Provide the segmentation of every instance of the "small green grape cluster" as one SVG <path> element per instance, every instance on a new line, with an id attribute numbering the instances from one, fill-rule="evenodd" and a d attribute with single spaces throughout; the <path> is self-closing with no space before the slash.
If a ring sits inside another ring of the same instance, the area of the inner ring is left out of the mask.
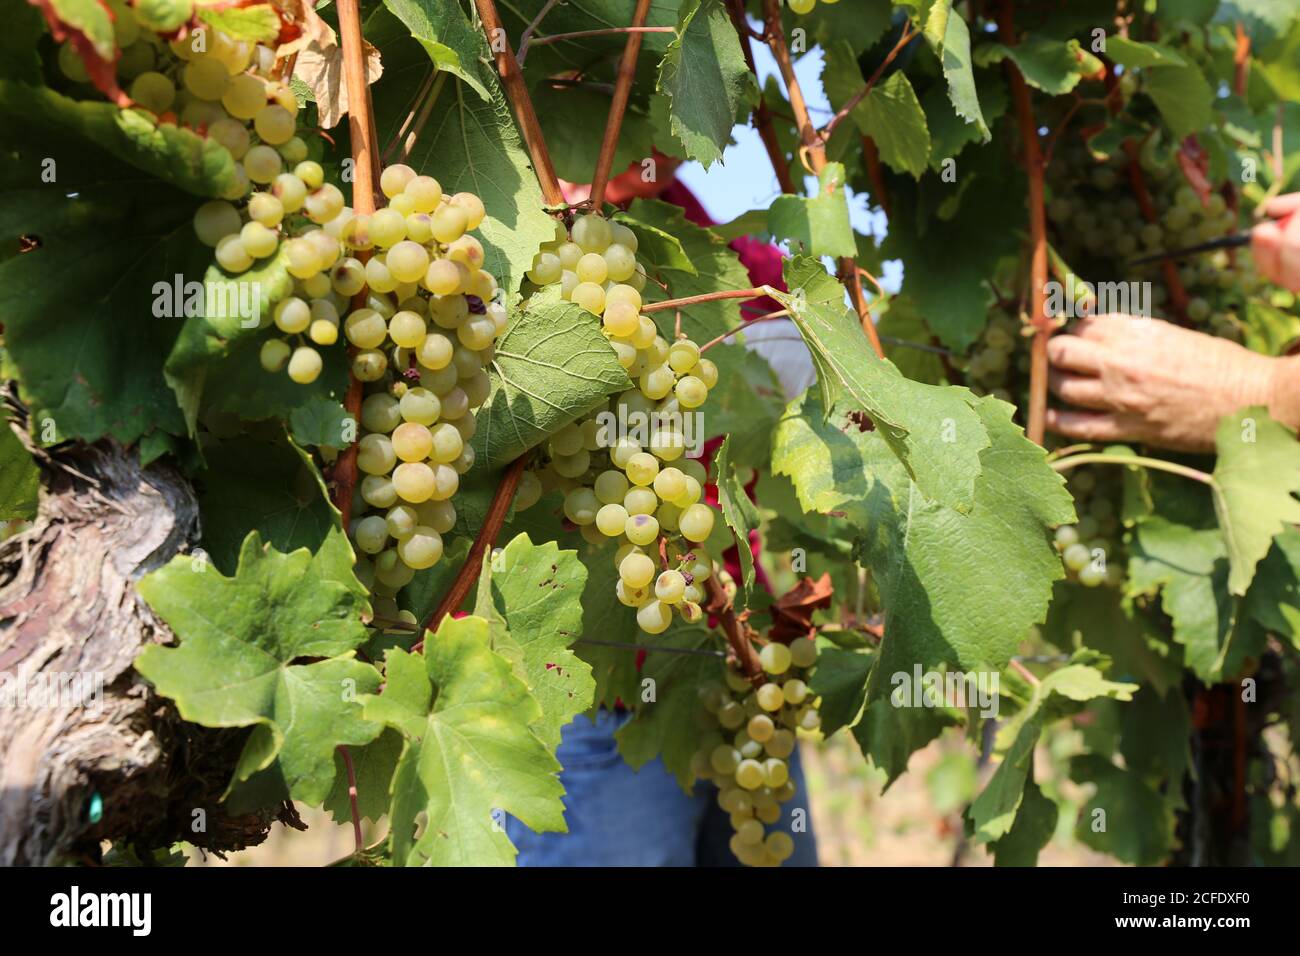
<path id="1" fill-rule="evenodd" d="M 1090 469 L 1083 467 L 1072 472 L 1067 485 L 1075 497 L 1076 510 L 1080 517 L 1077 524 L 1062 526 L 1055 531 L 1055 545 L 1070 576 L 1086 587 L 1095 587 L 1104 583 L 1114 586 L 1121 584 L 1124 576 L 1121 537 L 1122 528 L 1116 505 L 1122 495 L 1122 477 L 1114 474 L 1118 469 Z"/>
<path id="2" fill-rule="evenodd" d="M 366 265 L 346 257 L 335 266 L 333 281 L 345 280 L 348 296 L 368 288 L 366 304 L 352 311 L 343 323 L 346 337 L 356 349 L 351 370 L 365 385 L 357 466 L 364 477 L 356 489 L 350 533 L 360 553 L 358 575 L 383 602 L 375 611 L 382 617 L 399 617 L 389 603 L 417 572 L 438 563 L 444 551 L 442 536 L 453 529 L 457 515 L 451 499 L 476 459 L 470 441 L 477 425 L 473 413 L 487 398 L 491 384 L 485 367 L 492 361 L 494 342 L 506 327 L 507 313 L 494 278 L 482 269 L 483 247 L 466 231 L 479 225 L 484 215 L 482 203 L 469 192 L 446 197 L 437 182 L 401 164 L 384 169 L 379 184 L 390 205 L 368 217 L 352 217 L 342 231 L 344 243 L 354 250 L 378 250 Z"/>
<path id="3" fill-rule="evenodd" d="M 1030 355 L 1022 324 L 1006 312 L 999 310 L 992 315 L 970 357 L 960 362 L 968 385 L 975 395 L 989 395 L 1014 405 L 1023 399 L 1030 370 Z"/>
<path id="4" fill-rule="evenodd" d="M 818 654 L 815 640 L 803 636 L 787 644 L 772 642 L 763 647 L 758 657 L 767 679 L 758 687 L 736 668 L 728 666 L 724 683 L 701 686 L 702 722 L 707 732 L 690 762 L 694 777 L 711 781 L 718 787 L 717 804 L 729 814 L 734 832 L 729 845 L 737 859 L 749 866 L 776 866 L 791 856 L 794 848 L 792 836 L 782 831 L 767 832 L 765 826 L 779 822 L 782 804 L 796 796 L 788 761 L 796 748 L 798 731 L 815 734 L 822 724 L 817 702 L 808 685 Z"/>
<path id="5" fill-rule="evenodd" d="M 792 12 L 798 15 L 803 15 L 812 12 L 816 7 L 819 0 L 787 0 L 787 4 Z M 821 4 L 832 5 L 839 2 L 839 0 L 820 0 Z"/>

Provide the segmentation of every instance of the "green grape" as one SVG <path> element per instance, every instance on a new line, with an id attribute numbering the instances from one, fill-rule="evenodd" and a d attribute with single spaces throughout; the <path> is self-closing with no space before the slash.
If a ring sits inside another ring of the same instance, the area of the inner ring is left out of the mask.
<path id="1" fill-rule="evenodd" d="M 701 542 L 707 539 L 712 531 L 714 520 L 713 512 L 707 505 L 699 504 L 692 504 L 683 511 L 678 522 L 682 535 L 692 542 Z"/>
<path id="2" fill-rule="evenodd" d="M 750 738 L 761 743 L 765 743 L 770 740 L 775 730 L 775 724 L 769 715 L 760 713 L 749 718 L 746 728 Z"/>
<path id="3" fill-rule="evenodd" d="M 792 660 L 790 650 L 784 643 L 772 642 L 764 646 L 760 652 L 759 659 L 764 671 L 773 675 L 779 675 L 785 673 L 790 667 Z"/>
<path id="4" fill-rule="evenodd" d="M 1089 564 L 1091 557 L 1089 550 L 1085 545 L 1077 542 L 1066 547 L 1063 553 L 1063 559 L 1067 567 L 1074 571 L 1079 572 Z"/>
<path id="5" fill-rule="evenodd" d="M 622 535 L 628 519 L 627 511 L 620 503 L 610 503 L 602 505 L 596 515 L 595 524 L 602 534 L 611 537 L 617 537 Z"/>
<path id="6" fill-rule="evenodd" d="M 625 525 L 624 533 L 631 543 L 643 546 L 650 544 L 658 538 L 660 529 L 658 520 L 653 516 L 648 514 L 629 515 Z"/>
<path id="7" fill-rule="evenodd" d="M 365 397 L 361 407 L 360 418 L 362 426 L 369 432 L 390 433 L 402 423 L 399 401 L 386 393 L 376 393 Z"/>
<path id="8" fill-rule="evenodd" d="M 762 709 L 768 711 L 778 711 L 784 705 L 784 698 L 781 686 L 770 682 L 760 686 L 756 692 L 757 702 Z"/>
<path id="9" fill-rule="evenodd" d="M 169 110 L 175 100 L 176 90 L 171 80 L 161 73 L 154 71 L 147 71 L 136 77 L 129 86 L 129 95 L 131 99 L 151 112 L 161 114 Z"/>
<path id="10" fill-rule="evenodd" d="M 666 570 L 659 575 L 655 585 L 655 596 L 661 601 L 667 604 L 674 605 L 681 603 L 686 585 L 685 577 L 679 572 L 675 570 Z"/>
<path id="11" fill-rule="evenodd" d="M 629 588 L 638 589 L 647 587 L 655 576 L 655 565 L 652 559 L 644 553 L 635 552 L 629 554 L 622 558 L 618 565 L 620 578 Z"/>
<path id="12" fill-rule="evenodd" d="M 743 759 L 738 763 L 735 773 L 735 782 L 746 790 L 755 790 L 764 784 L 764 766 L 754 759 Z"/>
<path id="13" fill-rule="evenodd" d="M 571 233 L 572 241 L 585 253 L 603 253 L 613 241 L 613 232 L 608 221 L 598 214 L 594 213 L 579 217 L 575 220 Z"/>
<path id="14" fill-rule="evenodd" d="M 281 339 L 269 339 L 262 344 L 259 355 L 260 363 L 264 370 L 271 372 L 278 372 L 283 368 L 290 358 L 290 346 Z"/>
<path id="15" fill-rule="evenodd" d="M 729 776 L 735 773 L 741 760 L 739 752 L 732 746 L 725 744 L 719 744 L 710 752 L 709 759 L 710 765 L 715 773 L 725 776 Z"/>
<path id="16" fill-rule="evenodd" d="M 765 750 L 770 756 L 786 760 L 793 752 L 795 747 L 795 735 L 789 730 L 781 728 L 774 731 L 771 737 L 765 744 Z"/>
<path id="17" fill-rule="evenodd" d="M 202 243 L 215 248 L 222 239 L 240 233 L 241 223 L 239 212 L 231 203 L 220 200 L 214 200 L 202 204 L 195 213 L 193 221 L 195 232 Z"/>
<path id="18" fill-rule="evenodd" d="M 309 384 L 317 379 L 323 367 L 323 361 L 318 351 L 308 346 L 300 346 L 294 350 L 289 360 L 287 369 L 290 379 L 298 384 Z"/>
<path id="19" fill-rule="evenodd" d="M 244 246 L 239 235 L 229 235 L 222 238 L 216 246 L 215 257 L 219 265 L 227 272 L 236 274 L 244 272 L 251 267 L 253 261 Z"/>
<path id="20" fill-rule="evenodd" d="M 807 684 L 803 681 L 796 678 L 786 680 L 782 686 L 784 699 L 789 705 L 797 705 L 803 703 L 809 692 Z"/>

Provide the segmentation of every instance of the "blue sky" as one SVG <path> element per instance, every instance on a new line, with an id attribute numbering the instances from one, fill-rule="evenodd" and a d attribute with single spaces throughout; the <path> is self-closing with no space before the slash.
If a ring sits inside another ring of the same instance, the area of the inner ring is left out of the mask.
<path id="1" fill-rule="evenodd" d="M 780 190 L 765 149 L 757 132 L 750 125 L 737 125 L 733 131 L 734 144 L 725 149 L 722 163 L 716 163 L 707 171 L 697 162 L 682 165 L 677 177 L 688 186 L 715 221 L 727 222 L 752 209 L 768 207 Z M 815 47 L 795 63 L 795 70 L 814 122 L 821 125 L 834 115 L 821 84 L 822 52 Z M 871 212 L 867 196 L 849 191 L 850 215 L 854 228 L 860 232 L 884 237 L 885 219 L 879 209 Z M 765 44 L 751 43 L 761 86 L 771 75 L 780 78 L 778 66 Z M 882 284 L 887 291 L 896 292 L 901 282 L 902 270 L 900 262 L 886 262 Z"/>

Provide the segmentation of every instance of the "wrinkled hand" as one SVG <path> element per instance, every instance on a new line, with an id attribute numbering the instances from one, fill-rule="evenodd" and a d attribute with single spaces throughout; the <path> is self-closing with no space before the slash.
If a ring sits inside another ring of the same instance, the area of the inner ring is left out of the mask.
<path id="1" fill-rule="evenodd" d="M 1273 221 L 1260 222 L 1252 231 L 1252 254 L 1259 272 L 1269 280 L 1293 291 L 1300 292 L 1300 193 L 1293 193 L 1275 198 L 1267 203 L 1264 210 L 1267 215 L 1274 217 L 1292 216 L 1284 228 Z"/>
<path id="2" fill-rule="evenodd" d="M 1211 451 L 1219 418 L 1247 406 L 1275 404 L 1279 373 L 1285 369 L 1288 389 L 1297 390 L 1296 368 L 1280 360 L 1254 353 L 1230 341 L 1192 331 L 1156 319 L 1110 314 L 1084 318 L 1070 334 L 1058 334 L 1048 341 L 1049 386 L 1063 401 L 1086 410 L 1047 410 L 1046 426 L 1062 435 L 1086 441 L 1134 441 L 1176 450 Z"/>

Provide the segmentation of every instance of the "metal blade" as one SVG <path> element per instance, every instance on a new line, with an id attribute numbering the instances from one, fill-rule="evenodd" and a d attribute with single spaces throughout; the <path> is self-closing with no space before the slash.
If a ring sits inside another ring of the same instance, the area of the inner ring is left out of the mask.
<path id="1" fill-rule="evenodd" d="M 1162 251 L 1133 258 L 1127 261 L 1126 265 L 1131 266 L 1139 265 L 1166 259 L 1176 259 L 1204 252 L 1243 246 L 1249 244 L 1251 240 L 1251 233 L 1247 231 L 1233 234 L 1198 244 L 1173 250 Z"/>

